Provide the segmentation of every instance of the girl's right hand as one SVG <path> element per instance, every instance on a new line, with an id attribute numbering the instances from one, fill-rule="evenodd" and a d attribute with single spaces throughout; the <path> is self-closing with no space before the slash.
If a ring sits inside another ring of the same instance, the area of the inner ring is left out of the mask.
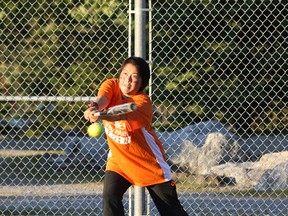
<path id="1" fill-rule="evenodd" d="M 89 121 L 93 123 L 94 122 L 98 121 L 99 117 L 95 116 L 94 117 L 94 113 L 98 112 L 98 109 L 94 107 L 89 107 L 84 113 L 84 118 Z"/>

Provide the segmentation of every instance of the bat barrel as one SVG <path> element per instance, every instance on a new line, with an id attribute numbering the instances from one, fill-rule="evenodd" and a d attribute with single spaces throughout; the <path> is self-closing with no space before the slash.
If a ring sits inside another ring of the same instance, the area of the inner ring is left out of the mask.
<path id="1" fill-rule="evenodd" d="M 137 105 L 133 102 L 129 103 L 127 103 L 119 105 L 114 106 L 109 108 L 108 110 L 95 113 L 94 116 L 112 116 L 119 115 L 135 111 L 137 109 Z"/>

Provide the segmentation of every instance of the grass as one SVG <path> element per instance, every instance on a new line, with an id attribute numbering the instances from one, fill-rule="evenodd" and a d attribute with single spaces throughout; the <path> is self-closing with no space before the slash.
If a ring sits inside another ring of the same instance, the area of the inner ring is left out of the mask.
<path id="1" fill-rule="evenodd" d="M 247 188 L 240 188 L 236 185 L 231 184 L 231 185 L 224 184 L 220 184 L 217 177 L 208 176 L 210 177 L 188 175 L 184 174 L 174 173 L 173 179 L 177 181 L 177 191 L 181 193 L 212 193 L 229 195 L 233 196 L 250 197 L 263 197 L 284 198 L 288 198 L 288 190 L 268 191 L 256 191 L 255 189 Z"/>
<path id="2" fill-rule="evenodd" d="M 47 151 L 41 150 L 23 150 L 5 149 L 1 149 L 0 152 L 0 157 L 4 158 L 11 157 L 25 157 L 40 156 L 46 154 L 46 153 L 51 154 L 63 155 L 64 153 L 64 151 L 60 150 Z"/>
<path id="3" fill-rule="evenodd" d="M 284 198 L 288 198 L 288 190 L 280 190 L 274 191 L 270 190 L 264 191 L 257 191 L 254 189 L 249 189 L 241 188 L 234 186 L 223 186 L 218 184 L 214 181 L 201 182 L 191 181 L 193 182 L 187 181 L 180 181 L 177 185 L 177 191 L 184 193 L 212 193 L 229 195 L 233 196 L 250 197 L 261 197 Z"/>

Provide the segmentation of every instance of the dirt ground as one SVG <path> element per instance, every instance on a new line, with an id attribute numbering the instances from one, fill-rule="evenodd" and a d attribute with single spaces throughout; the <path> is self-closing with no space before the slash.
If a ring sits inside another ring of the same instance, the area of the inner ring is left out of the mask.
<path id="1" fill-rule="evenodd" d="M 102 192 L 102 184 L 100 183 L 82 183 L 80 184 L 60 184 L 56 185 L 38 186 L 0 186 L 0 192 L 1 196 L 37 196 L 64 195 L 76 195 L 83 194 L 90 195 Z"/>

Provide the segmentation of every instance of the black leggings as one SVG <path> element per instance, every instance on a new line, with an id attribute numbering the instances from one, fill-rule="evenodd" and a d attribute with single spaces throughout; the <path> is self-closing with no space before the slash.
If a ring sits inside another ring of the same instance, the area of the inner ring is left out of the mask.
<path id="1" fill-rule="evenodd" d="M 116 173 L 111 171 L 107 171 L 105 175 L 104 181 L 103 202 L 104 216 L 120 216 L 124 215 L 124 208 L 122 203 L 122 199 L 124 194 L 131 185 L 131 183 L 123 177 Z M 173 181 L 171 181 L 164 183 L 145 187 L 148 189 L 148 190 L 161 216 L 186 216 L 188 215 L 184 210 L 179 201 L 176 191 L 176 187 Z"/>

